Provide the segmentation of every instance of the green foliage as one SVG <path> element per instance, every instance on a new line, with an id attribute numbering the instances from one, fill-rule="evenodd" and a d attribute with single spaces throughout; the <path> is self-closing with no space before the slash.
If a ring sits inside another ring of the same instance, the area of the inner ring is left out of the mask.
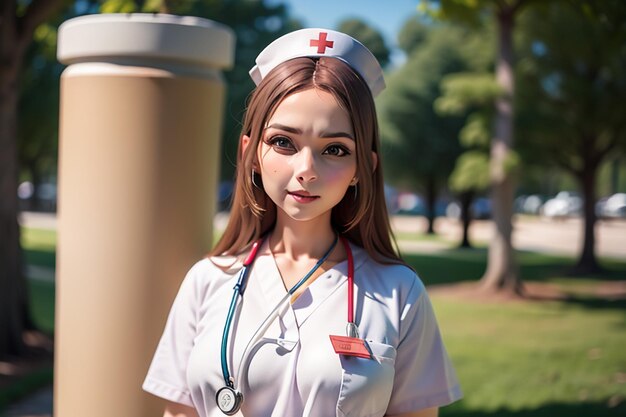
<path id="1" fill-rule="evenodd" d="M 488 187 L 490 182 L 489 171 L 489 159 L 487 154 L 482 151 L 467 151 L 460 156 L 456 161 L 455 167 L 449 179 L 448 185 L 453 191 L 458 192 L 470 191 L 484 189 Z"/>
<path id="2" fill-rule="evenodd" d="M 101 3 L 100 9 L 100 13 L 134 13 L 139 11 L 136 2 L 132 0 L 106 0 Z"/>
<path id="3" fill-rule="evenodd" d="M 385 43 L 381 33 L 371 26 L 359 19 L 354 18 L 342 21 L 339 25 L 337 30 L 353 37 L 361 42 L 369 49 L 379 62 L 382 67 L 385 67 L 389 61 L 390 50 Z"/>
<path id="4" fill-rule="evenodd" d="M 473 72 L 466 72 L 447 75 L 441 81 L 442 94 L 435 100 L 435 108 L 438 114 L 443 115 L 466 116 L 466 122 L 459 134 L 459 141 L 466 148 L 471 149 L 460 156 L 448 181 L 449 187 L 456 192 L 473 192 L 485 190 L 489 186 L 490 180 L 489 156 L 488 151 L 491 139 L 491 127 L 493 123 L 494 107 L 495 100 L 502 95 L 502 89 L 497 83 L 492 73 L 484 72 L 490 65 L 491 55 L 485 54 L 477 60 L 471 58 L 478 55 L 469 53 L 467 59 L 472 65 Z M 468 51 L 477 51 L 484 50 L 483 43 L 475 42 L 474 47 Z M 482 38 L 491 39 L 490 32 L 485 30 Z M 481 39 L 475 35 L 474 39 Z"/>
<path id="5" fill-rule="evenodd" d="M 471 26 L 477 27 L 482 23 L 485 17 L 484 11 L 495 8 L 500 4 L 513 2 L 510 0 L 421 0 L 417 10 L 430 16 L 436 20 L 448 20 L 459 21 Z"/>
<path id="6" fill-rule="evenodd" d="M 58 15 L 37 27 L 33 34 L 33 39 L 27 51 L 20 77 L 20 99 L 18 105 L 18 155 L 22 178 L 31 180 L 37 185 L 48 177 L 56 176 L 58 132 L 59 81 L 63 66 L 56 61 L 57 33 L 57 27 L 66 18 L 71 17 L 71 8 L 67 8 Z"/>
<path id="7" fill-rule="evenodd" d="M 463 146 L 469 148 L 479 148 L 488 149 L 490 142 L 490 132 L 491 130 L 489 124 L 491 122 L 490 118 L 483 112 L 476 112 L 469 115 L 467 121 L 460 134 L 460 141 Z"/>
<path id="8" fill-rule="evenodd" d="M 623 46 L 626 42 L 626 3 L 618 0 L 574 2 L 552 2 L 532 9 L 521 19 L 519 27 L 523 34 L 520 53 L 523 57 L 518 64 L 518 103 L 519 111 L 517 127 L 520 131 L 520 141 L 525 159 L 540 164 L 553 163 L 577 176 L 583 175 L 583 170 L 596 166 L 611 153 L 626 154 L 626 133 L 622 108 L 626 90 L 626 51 Z"/>
<path id="9" fill-rule="evenodd" d="M 448 114 L 457 115 L 462 114 L 471 109 L 476 109 L 491 108 L 496 100 L 502 93 L 502 89 L 497 83 L 492 73 L 460 73 L 448 75 L 442 79 L 442 94 L 437 100 L 435 104 L 436 110 L 442 114 Z"/>
<path id="10" fill-rule="evenodd" d="M 415 50 L 422 46 L 422 44 L 426 41 L 430 27 L 417 16 L 413 16 L 405 22 L 398 34 L 398 45 L 406 54 L 410 54 Z"/>
<path id="11" fill-rule="evenodd" d="M 464 30 L 450 26 L 439 25 L 427 27 L 427 32 L 422 33 L 425 27 L 418 26 L 410 19 L 404 29 L 405 36 L 410 37 L 409 28 L 413 27 L 420 32 L 416 37 L 423 37 L 423 42 L 419 43 L 409 56 L 405 65 L 387 77 L 388 88 L 382 93 L 378 102 L 384 156 L 387 162 L 385 169 L 387 179 L 397 186 L 413 190 L 418 190 L 430 181 L 443 183 L 453 168 L 455 159 L 461 152 L 458 135 L 463 123 L 462 116 L 442 117 L 435 111 L 434 102 L 441 94 L 440 81 L 445 75 L 468 70 L 468 64 L 465 58 L 464 42 L 470 35 Z"/>

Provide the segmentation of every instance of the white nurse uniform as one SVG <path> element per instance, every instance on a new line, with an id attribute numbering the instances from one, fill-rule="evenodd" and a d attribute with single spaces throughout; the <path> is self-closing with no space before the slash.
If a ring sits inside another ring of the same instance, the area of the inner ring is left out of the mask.
<path id="1" fill-rule="evenodd" d="M 345 335 L 347 318 L 347 262 L 339 263 L 312 282 L 292 304 L 286 303 L 279 316 L 242 360 L 242 353 L 258 327 L 286 293 L 280 274 L 265 241 L 254 263 L 231 332 L 228 351 L 229 368 L 233 376 L 241 375 L 235 386 L 243 393 L 244 401 L 238 416 L 254 417 L 279 416 L 354 416 L 363 417 L 395 414 L 448 404 L 462 397 L 458 381 L 443 344 L 429 298 L 421 281 L 411 269 L 401 265 L 382 265 L 372 260 L 362 248 L 352 245 L 355 273 L 355 318 L 361 338 L 365 339 L 373 355 L 372 359 L 342 356 L 334 352 L 328 335 Z M 220 356 L 221 341 L 231 296 L 241 264 L 233 264 L 229 268 L 217 267 L 229 260 L 214 257 L 214 262 L 205 258 L 193 266 L 185 278 L 173 305 L 164 331 L 143 386 L 144 390 L 171 401 L 194 407 L 201 417 L 223 416 L 215 402 L 215 392 L 224 386 Z"/>

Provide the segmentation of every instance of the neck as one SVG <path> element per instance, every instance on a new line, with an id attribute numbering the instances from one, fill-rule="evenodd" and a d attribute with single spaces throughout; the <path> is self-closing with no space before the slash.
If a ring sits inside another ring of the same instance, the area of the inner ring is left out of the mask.
<path id="1" fill-rule="evenodd" d="M 333 242 L 335 238 L 335 232 L 332 228 L 329 221 L 321 226 L 319 221 L 312 221 L 308 222 L 302 221 L 282 221 L 277 217 L 277 222 L 270 239 L 269 243 L 273 254 L 283 256 L 294 261 L 321 258 Z"/>

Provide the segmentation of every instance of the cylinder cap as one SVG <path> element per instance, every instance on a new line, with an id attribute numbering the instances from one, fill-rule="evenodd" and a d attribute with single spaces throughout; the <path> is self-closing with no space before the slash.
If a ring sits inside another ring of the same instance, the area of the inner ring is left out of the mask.
<path id="1" fill-rule="evenodd" d="M 233 31 L 225 25 L 199 17 L 135 13 L 137 14 L 99 14 L 82 16 L 65 21 L 59 28 L 57 58 L 61 63 L 70 64 L 81 62 L 100 61 L 116 58 L 144 58 L 163 61 L 184 63 L 204 67 L 223 69 L 233 67 L 235 36 Z"/>

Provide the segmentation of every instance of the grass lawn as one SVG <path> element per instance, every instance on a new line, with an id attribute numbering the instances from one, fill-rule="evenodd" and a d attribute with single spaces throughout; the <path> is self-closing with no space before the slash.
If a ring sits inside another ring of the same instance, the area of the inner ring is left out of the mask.
<path id="1" fill-rule="evenodd" d="M 524 280 L 549 283 L 572 295 L 569 301 L 518 301 L 505 303 L 466 299 L 435 293 L 432 298 L 447 347 L 458 372 L 465 396 L 462 401 L 441 411 L 442 416 L 507 416 L 524 417 L 579 416 L 626 416 L 626 301 L 601 299 L 592 295 L 591 290 L 604 283 L 626 279 L 626 262 L 601 260 L 607 271 L 605 275 L 569 277 L 564 273 L 575 263 L 573 259 L 530 252 L 518 252 L 520 270 Z M 487 253 L 485 248 L 474 249 L 451 249 L 431 254 L 411 254 L 405 257 L 428 285 L 478 280 L 484 271 Z"/>
<path id="2" fill-rule="evenodd" d="M 54 269 L 56 265 L 56 232 L 51 230 L 45 230 L 22 228 L 21 235 L 21 239 L 25 260 L 28 265 L 47 268 Z M 35 322 L 39 328 L 47 332 L 53 332 L 54 328 L 54 311 L 55 289 L 54 283 L 36 280 L 29 280 L 29 287 L 31 298 L 31 312 Z"/>
<path id="3" fill-rule="evenodd" d="M 432 298 L 445 341 L 460 378 L 465 396 L 464 400 L 440 411 L 443 417 L 499 417 L 626 416 L 626 304 L 625 300 L 611 301 L 590 296 L 590 290 L 603 283 L 626 280 L 626 262 L 601 260 L 610 273 L 600 276 L 567 277 L 565 273 L 573 264 L 573 259 L 530 252 L 521 252 L 518 257 L 523 280 L 551 283 L 576 296 L 567 301 L 540 301 L 491 302 L 457 298 L 444 294 L 434 294 Z M 485 269 L 486 253 L 484 249 L 454 249 L 428 254 L 410 254 L 404 257 L 416 269 L 427 285 L 477 280 Z M 25 229 L 23 235 L 27 263 L 54 268 L 55 246 L 55 232 Z M 54 285 L 43 282 L 31 281 L 34 320 L 44 329 L 53 329 Z"/>
<path id="4" fill-rule="evenodd" d="M 625 306 L 607 304 L 599 308 L 576 302 L 533 302 L 485 303 L 455 299 L 441 294 L 432 298 L 449 352 L 457 369 L 466 398 L 456 406 L 442 410 L 442 416 L 595 416 L 626 416 L 626 328 Z"/>

